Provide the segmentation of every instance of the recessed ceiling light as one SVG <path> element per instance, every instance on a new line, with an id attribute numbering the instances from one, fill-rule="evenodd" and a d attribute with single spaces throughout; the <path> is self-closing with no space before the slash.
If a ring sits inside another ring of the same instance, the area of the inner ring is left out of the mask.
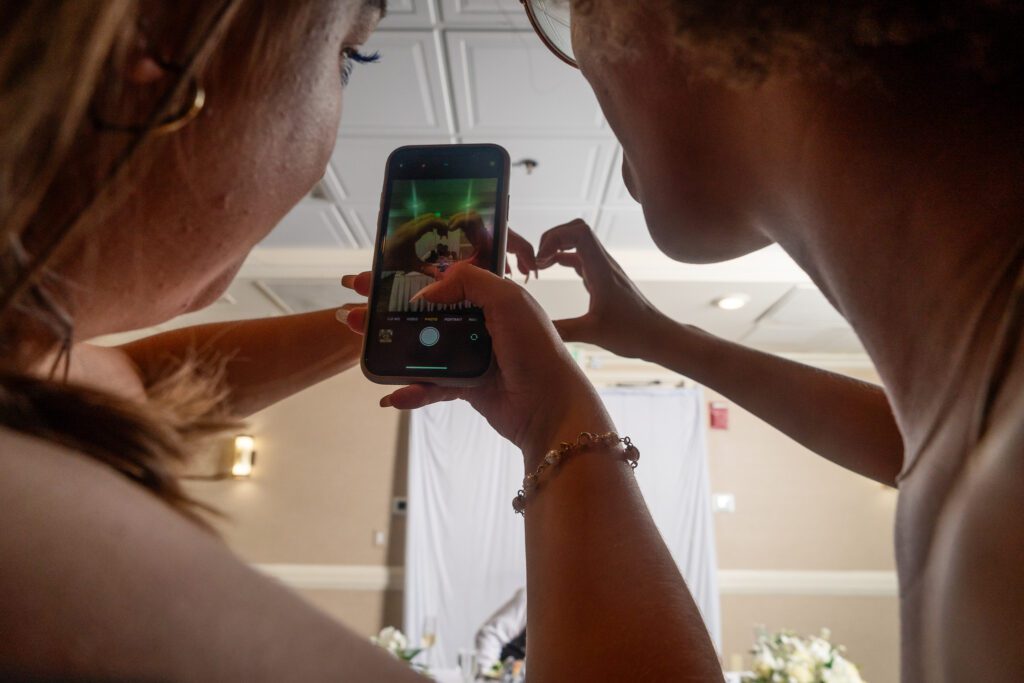
<path id="1" fill-rule="evenodd" d="M 733 293 L 714 299 L 712 304 L 724 310 L 737 310 L 742 308 L 749 303 L 751 297 L 744 293 Z"/>

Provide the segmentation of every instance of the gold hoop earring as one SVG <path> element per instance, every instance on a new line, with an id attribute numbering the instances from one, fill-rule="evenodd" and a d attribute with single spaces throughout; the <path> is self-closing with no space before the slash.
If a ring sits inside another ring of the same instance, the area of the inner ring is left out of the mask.
<path id="1" fill-rule="evenodd" d="M 154 135 L 161 136 L 176 132 L 189 124 L 199 115 L 205 104 L 205 91 L 196 78 L 190 80 L 190 88 L 192 95 L 190 102 L 178 113 L 163 120 L 150 130 Z M 95 126 L 100 130 L 104 131 L 130 133 L 141 133 L 147 130 L 145 126 L 118 124 L 105 121 L 93 110 L 92 117 Z"/>

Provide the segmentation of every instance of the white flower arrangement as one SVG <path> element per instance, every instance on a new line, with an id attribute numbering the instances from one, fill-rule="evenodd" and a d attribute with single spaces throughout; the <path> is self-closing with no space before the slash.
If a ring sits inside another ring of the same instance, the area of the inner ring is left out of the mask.
<path id="1" fill-rule="evenodd" d="M 857 667 L 844 656 L 846 648 L 834 646 L 830 641 L 831 635 L 828 629 L 822 629 L 819 636 L 802 637 L 786 630 L 771 635 L 761 631 L 751 651 L 753 655 L 752 674 L 745 675 L 742 679 L 743 683 L 864 683 Z"/>
<path id="2" fill-rule="evenodd" d="M 408 649 L 408 640 L 401 630 L 389 626 L 382 629 L 377 636 L 371 636 L 370 640 L 372 644 L 376 645 L 384 649 L 392 655 L 404 661 L 409 662 L 424 650 L 421 648 Z"/>

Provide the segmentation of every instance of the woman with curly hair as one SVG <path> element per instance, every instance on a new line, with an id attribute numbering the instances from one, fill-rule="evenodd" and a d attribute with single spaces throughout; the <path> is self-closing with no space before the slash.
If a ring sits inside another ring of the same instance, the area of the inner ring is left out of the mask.
<path id="1" fill-rule="evenodd" d="M 718 390 L 824 458 L 900 490 L 896 530 L 902 625 L 902 671 L 904 680 L 1018 680 L 1024 667 L 1024 581 L 1024 269 L 1024 116 L 1024 3 L 998 0 L 926 3 L 862 0 L 848 2 L 651 0 L 524 0 L 539 34 L 558 56 L 582 70 L 623 148 L 623 179 L 640 205 L 658 249 L 680 262 L 725 261 L 776 242 L 797 261 L 857 332 L 884 382 L 883 389 L 742 347 L 664 317 L 633 285 L 582 220 L 556 227 L 542 237 L 536 258 L 541 269 L 558 264 L 577 269 L 592 297 L 587 315 L 553 322 L 564 340 L 595 343 L 618 354 L 657 362 Z M 691 612 L 658 632 L 677 647 L 674 680 L 705 680 L 709 654 Z M 553 597 L 542 580 L 530 582 L 529 643 L 549 642 L 581 619 L 579 610 L 540 625 L 534 618 Z M 476 393 L 410 386 L 387 399 L 403 409 Z M 566 643 L 582 661 L 588 648 L 612 651 L 616 630 Z M 577 587 L 599 579 L 592 563 L 582 560 L 573 567 Z M 543 650 L 530 652 L 531 672 L 558 670 Z M 606 605 L 595 599 L 587 623 L 605 626 Z M 558 5 L 568 9 L 570 33 L 559 33 Z M 635 564 L 628 570 L 640 584 L 656 580 Z M 581 502 L 560 491 L 562 504 L 573 510 Z M 599 534 L 601 519 L 595 515 L 587 528 Z"/>
<path id="2" fill-rule="evenodd" d="M 628 190 L 641 203 L 652 239 L 665 254 L 688 263 L 719 262 L 776 242 L 801 266 L 858 333 L 884 384 L 884 390 L 743 348 L 666 318 L 647 303 L 581 221 L 552 229 L 540 240 L 539 264 L 576 267 L 593 297 L 586 316 L 554 323 L 564 339 L 593 342 L 622 355 L 651 359 L 719 390 L 812 450 L 846 468 L 900 489 L 895 539 L 900 583 L 903 680 L 1018 681 L 1024 664 L 1024 339 L 1024 4 L 1018 0 L 951 0 L 940 2 L 769 0 L 563 1 L 571 5 L 571 45 L 539 21 L 543 36 L 582 70 L 624 150 L 623 176 Z M 526 2 L 538 11 L 555 3 Z"/>

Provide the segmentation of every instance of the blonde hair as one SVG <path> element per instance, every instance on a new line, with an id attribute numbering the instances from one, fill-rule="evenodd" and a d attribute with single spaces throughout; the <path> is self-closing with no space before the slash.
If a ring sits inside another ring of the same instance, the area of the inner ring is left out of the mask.
<path id="1" fill-rule="evenodd" d="M 188 498 L 173 473 L 177 464 L 188 459 L 198 440 L 238 425 L 226 412 L 222 361 L 190 357 L 169 363 L 166 374 L 148 379 L 146 402 L 129 401 L 91 388 L 29 374 L 24 369 L 48 355 L 67 351 L 72 340 L 73 314 L 67 307 L 61 282 L 50 269 L 109 216 L 133 187 L 132 180 L 152 160 L 157 143 L 152 132 L 156 123 L 179 108 L 193 78 L 207 65 L 231 26 L 262 47 L 295 35 L 283 21 L 309 16 L 295 7 L 305 8 L 309 3 L 262 3 L 233 0 L 196 2 L 174 43 L 180 47 L 180 78 L 154 110 L 143 115 L 137 132 L 119 138 L 115 155 L 101 148 L 109 140 L 80 134 L 93 124 L 89 113 L 101 90 L 115 99 L 103 77 L 119 68 L 140 18 L 136 0 L 40 0 L 0 5 L 0 120 L 6 122 L 0 132 L 0 426 L 61 444 L 108 465 L 196 520 L 197 504 Z M 98 170 L 96 185 L 86 187 L 70 202 L 60 195 L 59 170 L 73 158 Z M 237 68 L 255 69 L 251 61 Z"/>

